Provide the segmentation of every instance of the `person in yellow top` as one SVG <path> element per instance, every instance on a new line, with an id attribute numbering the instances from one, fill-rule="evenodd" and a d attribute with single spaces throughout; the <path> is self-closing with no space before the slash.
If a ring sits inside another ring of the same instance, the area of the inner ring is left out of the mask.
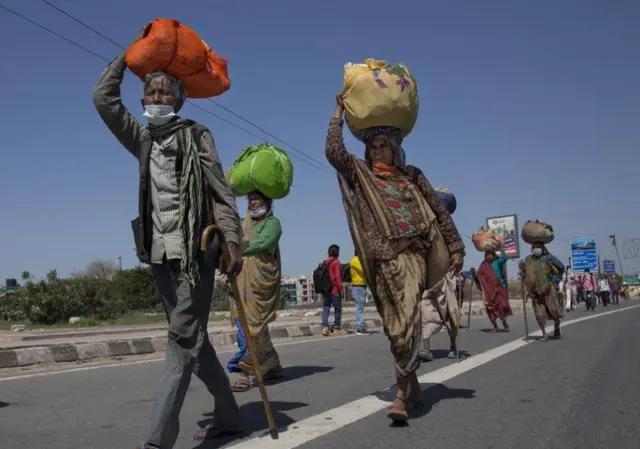
<path id="1" fill-rule="evenodd" d="M 359 335 L 370 335 L 364 321 L 364 312 L 366 297 L 367 284 L 359 257 L 356 255 L 350 260 L 350 269 L 352 289 L 352 295 L 356 304 L 356 333 Z"/>

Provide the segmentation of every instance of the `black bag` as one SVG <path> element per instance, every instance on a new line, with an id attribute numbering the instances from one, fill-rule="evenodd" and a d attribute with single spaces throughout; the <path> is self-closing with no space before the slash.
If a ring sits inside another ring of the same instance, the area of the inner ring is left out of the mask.
<path id="1" fill-rule="evenodd" d="M 352 281 L 351 275 L 350 264 L 348 263 L 346 264 L 342 264 L 341 266 L 342 276 L 343 282 L 347 283 L 351 283 Z"/>
<path id="2" fill-rule="evenodd" d="M 330 293 L 333 287 L 333 285 L 329 275 L 329 263 L 322 262 L 318 266 L 314 271 L 313 274 L 314 287 L 316 292 L 324 294 L 326 293 Z"/>

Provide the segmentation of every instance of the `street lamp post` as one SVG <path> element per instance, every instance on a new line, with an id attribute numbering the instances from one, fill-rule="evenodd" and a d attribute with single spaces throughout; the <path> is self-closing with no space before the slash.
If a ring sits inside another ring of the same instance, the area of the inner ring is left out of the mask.
<path id="1" fill-rule="evenodd" d="M 616 236 L 617 235 L 613 234 L 608 236 L 611 240 L 611 243 L 614 248 L 616 253 L 617 259 L 619 265 L 622 278 L 624 279 L 624 272 L 622 264 L 617 245 Z"/>

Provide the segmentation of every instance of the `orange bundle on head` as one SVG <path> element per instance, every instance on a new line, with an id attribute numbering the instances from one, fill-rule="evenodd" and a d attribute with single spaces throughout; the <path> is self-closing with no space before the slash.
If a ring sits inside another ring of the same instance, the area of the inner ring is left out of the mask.
<path id="1" fill-rule="evenodd" d="M 150 73 L 157 70 L 163 71 L 181 80 L 185 88 L 187 97 L 194 98 L 205 98 L 219 95 L 229 89 L 230 81 L 228 76 L 226 59 L 217 54 L 190 28 L 176 20 L 157 18 L 146 26 L 141 37 L 132 44 L 127 51 L 125 57 L 128 67 L 139 77 L 143 80 Z"/>

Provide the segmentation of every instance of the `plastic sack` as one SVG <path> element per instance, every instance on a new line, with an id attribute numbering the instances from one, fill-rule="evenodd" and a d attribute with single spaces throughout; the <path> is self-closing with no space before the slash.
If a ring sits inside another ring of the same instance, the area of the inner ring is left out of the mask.
<path id="1" fill-rule="evenodd" d="M 418 90 L 415 79 L 407 67 L 401 64 L 390 64 L 385 61 L 368 59 L 361 64 L 346 64 L 344 70 L 344 89 L 342 94 L 345 107 L 345 119 L 349 128 L 356 137 L 363 131 L 369 128 L 379 126 L 387 126 L 399 128 L 404 136 L 408 135 L 416 123 L 419 106 Z"/>
<path id="2" fill-rule="evenodd" d="M 234 194 L 238 196 L 243 196 L 253 191 L 258 191 L 272 199 L 281 199 L 288 194 L 292 185 L 293 175 L 293 166 L 286 152 L 281 149 L 269 144 L 260 144 L 245 148 L 228 171 L 226 176 Z"/>
<path id="3" fill-rule="evenodd" d="M 227 60 L 215 53 L 201 37 L 187 26 L 176 20 L 157 18 L 146 26 L 142 37 L 131 44 L 126 53 L 125 58 L 128 67 L 143 81 L 148 74 L 157 70 L 165 72 L 181 80 L 185 87 L 187 97 L 194 98 L 205 98 L 219 95 L 229 89 L 230 85 L 227 69 Z"/>
<path id="4" fill-rule="evenodd" d="M 526 243 L 531 244 L 539 243 L 543 244 L 547 244 L 554 240 L 554 236 L 553 227 L 549 224 L 541 222 L 538 220 L 529 220 L 523 226 L 521 234 L 522 238 Z"/>
<path id="5" fill-rule="evenodd" d="M 472 235 L 472 241 L 476 249 L 481 252 L 492 251 L 499 251 L 503 248 L 504 244 L 504 236 L 501 234 L 491 230 L 488 230 L 482 227 Z"/>

